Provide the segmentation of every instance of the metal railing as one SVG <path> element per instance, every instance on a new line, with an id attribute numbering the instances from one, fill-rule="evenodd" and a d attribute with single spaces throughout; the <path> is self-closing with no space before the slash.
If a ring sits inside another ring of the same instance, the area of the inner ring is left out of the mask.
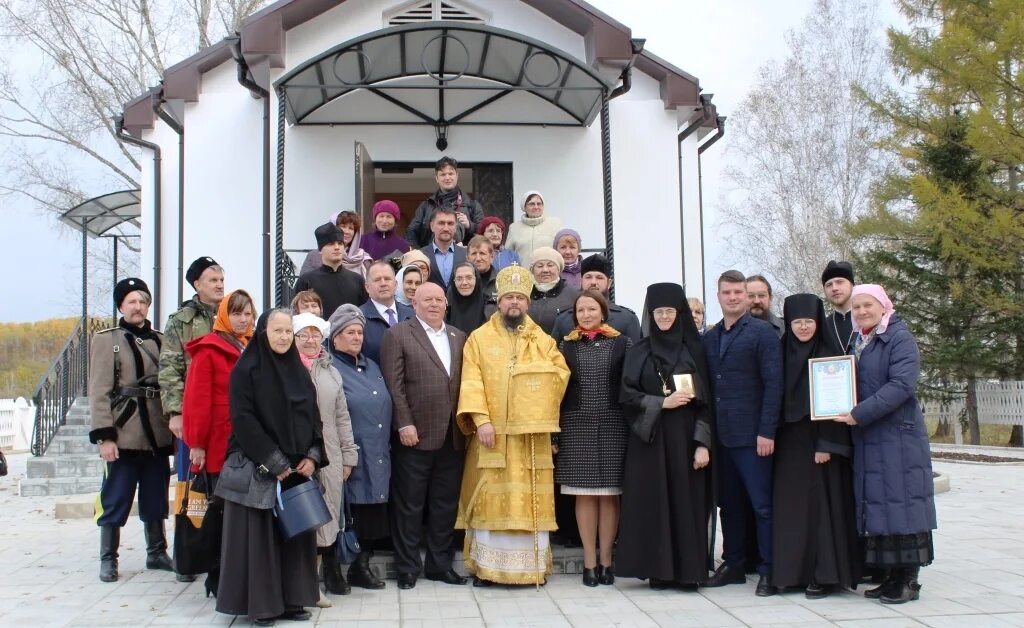
<path id="1" fill-rule="evenodd" d="M 87 394 L 88 345 L 91 334 L 103 326 L 102 321 L 89 319 L 85 322 L 79 321 L 69 338 L 48 370 L 43 376 L 33 395 L 33 400 L 36 408 L 31 445 L 31 453 L 36 456 L 43 455 L 58 430 L 65 422 L 67 413 L 76 398 Z"/>

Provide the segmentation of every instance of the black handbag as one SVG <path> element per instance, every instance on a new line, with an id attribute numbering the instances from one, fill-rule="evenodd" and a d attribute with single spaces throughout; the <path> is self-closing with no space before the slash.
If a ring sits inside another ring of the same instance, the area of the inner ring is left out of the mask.
<path id="1" fill-rule="evenodd" d="M 206 573 L 219 564 L 219 553 L 223 514 L 223 502 L 211 496 L 209 476 L 203 471 L 202 478 L 197 478 L 195 474 L 190 474 L 181 500 L 175 513 L 174 559 L 176 573 L 191 575 Z M 190 517 L 190 496 L 193 492 L 194 483 L 197 493 L 201 487 L 207 491 L 206 509 L 199 526 L 194 522 L 195 512 Z"/>
<path id="2" fill-rule="evenodd" d="M 343 512 L 343 520 L 341 528 L 337 536 L 336 543 L 336 555 L 338 563 L 353 563 L 361 551 L 361 547 L 359 541 L 353 526 L 353 519 L 348 501 L 345 497 L 344 484 L 341 492 L 344 503 Z"/>

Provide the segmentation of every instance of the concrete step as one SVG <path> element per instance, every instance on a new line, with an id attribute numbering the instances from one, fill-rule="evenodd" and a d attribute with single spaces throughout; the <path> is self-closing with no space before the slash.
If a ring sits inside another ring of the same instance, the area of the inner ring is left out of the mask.
<path id="1" fill-rule="evenodd" d="M 65 421 L 65 426 L 89 426 L 91 423 L 91 416 L 87 413 L 84 415 L 80 415 L 76 416 L 68 415 Z"/>
<path id="2" fill-rule="evenodd" d="M 86 494 L 98 492 L 102 481 L 99 477 L 93 478 L 56 477 L 54 478 L 27 478 L 19 481 L 19 495 L 37 497 Z"/>
<path id="3" fill-rule="evenodd" d="M 75 454 L 49 455 L 41 457 L 32 457 L 27 460 L 26 476 L 31 479 L 68 478 L 74 478 L 93 479 L 102 477 L 104 470 L 104 462 L 94 452 L 85 454 Z"/>
<path id="4" fill-rule="evenodd" d="M 92 427 L 88 424 L 66 424 L 57 429 L 57 436 L 70 436 L 83 438 L 87 439 Z"/>
<path id="5" fill-rule="evenodd" d="M 88 442 L 88 437 L 78 436 L 66 436 L 58 433 L 53 439 L 46 451 L 49 456 L 65 454 L 98 453 L 98 447 Z"/>

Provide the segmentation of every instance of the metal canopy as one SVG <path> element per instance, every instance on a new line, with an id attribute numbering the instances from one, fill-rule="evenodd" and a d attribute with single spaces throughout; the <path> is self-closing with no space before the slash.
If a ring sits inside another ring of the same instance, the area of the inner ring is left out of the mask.
<path id="1" fill-rule="evenodd" d="M 520 34 L 483 25 L 444 21 L 435 21 L 384 29 L 343 43 L 306 62 L 280 78 L 274 85 L 285 102 L 288 121 L 295 124 L 350 125 L 362 124 L 399 125 L 408 124 L 433 125 L 440 131 L 453 124 L 589 126 L 600 110 L 602 99 L 612 86 L 591 67 L 553 47 Z"/>
<path id="2" fill-rule="evenodd" d="M 134 189 L 110 193 L 92 198 L 66 211 L 60 216 L 60 220 L 66 224 L 78 230 L 83 230 L 92 237 L 99 237 L 116 227 L 126 223 L 139 227 L 138 219 L 141 215 L 141 203 L 140 190 Z"/>

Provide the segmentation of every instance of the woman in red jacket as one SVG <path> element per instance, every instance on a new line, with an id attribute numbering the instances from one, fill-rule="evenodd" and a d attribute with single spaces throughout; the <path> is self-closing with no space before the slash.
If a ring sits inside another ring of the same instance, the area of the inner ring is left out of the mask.
<path id="1" fill-rule="evenodd" d="M 231 371 L 253 334 L 255 310 L 252 298 L 244 290 L 237 290 L 227 295 L 221 300 L 211 333 L 191 341 L 185 347 L 192 359 L 187 373 L 183 401 L 183 439 L 189 447 L 193 473 L 206 472 L 209 482 L 205 492 L 212 496 L 217 477 L 224 463 L 231 427 L 229 412 L 228 385 Z M 207 575 L 206 591 L 215 595 L 220 570 L 214 567 Z M 219 564 L 220 546 L 208 548 L 214 555 L 214 563 Z"/>

